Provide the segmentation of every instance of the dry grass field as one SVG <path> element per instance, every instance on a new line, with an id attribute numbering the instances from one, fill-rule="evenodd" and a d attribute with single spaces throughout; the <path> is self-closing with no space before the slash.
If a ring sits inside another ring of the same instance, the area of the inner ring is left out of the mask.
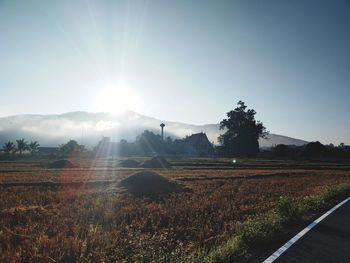
<path id="1" fill-rule="evenodd" d="M 7 262 L 186 262 L 194 260 L 198 252 L 208 251 L 230 239 L 234 235 L 241 224 L 271 210 L 282 195 L 296 200 L 323 193 L 333 185 L 350 184 L 350 170 L 342 165 L 342 169 L 334 169 L 334 165 L 318 167 L 281 167 L 281 164 L 258 165 L 254 168 L 240 167 L 228 167 L 199 165 L 192 161 L 193 166 L 184 163 L 169 169 L 154 169 L 158 174 L 179 182 L 193 191 L 181 193 L 158 199 L 140 198 L 134 196 L 118 186 L 119 181 L 142 169 L 118 168 L 110 162 L 94 162 L 90 160 L 75 160 L 80 164 L 79 168 L 67 169 L 47 169 L 44 162 L 4 162 L 0 164 L 0 262 Z"/>

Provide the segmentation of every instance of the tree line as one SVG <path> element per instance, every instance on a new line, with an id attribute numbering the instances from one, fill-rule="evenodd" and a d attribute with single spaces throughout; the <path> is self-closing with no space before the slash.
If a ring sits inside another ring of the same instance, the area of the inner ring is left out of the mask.
<path id="1" fill-rule="evenodd" d="M 38 152 L 38 149 L 40 145 L 37 141 L 26 142 L 25 139 L 19 139 L 14 142 L 10 141 L 9 141 L 4 144 L 2 148 L 3 152 L 8 155 L 15 154 L 23 155 L 22 154 L 23 152 L 28 151 L 33 155 Z"/>
<path id="2" fill-rule="evenodd" d="M 146 130 L 137 136 L 135 142 L 128 142 L 125 140 L 120 140 L 120 142 L 110 142 L 109 138 L 103 138 L 93 150 L 95 154 L 100 156 L 117 155 L 127 156 L 132 155 L 146 156 L 163 155 L 181 155 L 204 156 L 212 156 L 214 152 L 214 146 L 209 141 L 204 133 L 200 133 L 180 139 L 172 139 L 171 137 L 167 137 L 163 140 L 162 136 L 151 131 Z M 195 141 L 193 137 L 200 139 Z"/>

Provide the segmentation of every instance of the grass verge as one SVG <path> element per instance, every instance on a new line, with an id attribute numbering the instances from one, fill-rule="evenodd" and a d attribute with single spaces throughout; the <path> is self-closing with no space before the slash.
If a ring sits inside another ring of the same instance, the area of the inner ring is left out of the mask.
<path id="1" fill-rule="evenodd" d="M 260 250 L 268 248 L 268 245 L 276 239 L 280 239 L 281 235 L 286 233 L 286 229 L 290 228 L 297 225 L 301 225 L 310 220 L 319 212 L 329 207 L 338 201 L 347 197 L 350 193 L 350 184 L 331 187 L 328 191 L 320 195 L 307 197 L 301 200 L 295 201 L 287 197 L 281 197 L 276 204 L 275 209 L 269 213 L 243 223 L 239 228 L 236 235 L 223 244 L 219 245 L 208 252 L 199 249 L 196 255 L 191 261 L 196 262 L 216 263 L 235 262 L 245 262 L 249 261 L 258 254 Z"/>

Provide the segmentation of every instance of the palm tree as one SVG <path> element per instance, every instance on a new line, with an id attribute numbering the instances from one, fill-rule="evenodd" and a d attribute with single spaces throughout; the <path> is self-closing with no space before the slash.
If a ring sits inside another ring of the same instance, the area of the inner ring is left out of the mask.
<path id="1" fill-rule="evenodd" d="M 28 146 L 29 150 L 32 155 L 36 153 L 37 151 L 38 153 L 38 147 L 41 145 L 37 142 L 39 141 L 31 141 Z"/>
<path id="2" fill-rule="evenodd" d="M 21 156 L 22 154 L 22 152 L 29 149 L 28 146 L 27 142 L 23 139 L 19 139 L 21 140 L 16 140 L 17 146 L 17 151 L 18 151 Z"/>
<path id="3" fill-rule="evenodd" d="M 12 154 L 10 153 L 14 152 L 15 148 L 15 144 L 13 142 L 9 141 L 8 142 L 4 144 L 2 150 L 3 148 L 3 151 L 7 154 Z"/>

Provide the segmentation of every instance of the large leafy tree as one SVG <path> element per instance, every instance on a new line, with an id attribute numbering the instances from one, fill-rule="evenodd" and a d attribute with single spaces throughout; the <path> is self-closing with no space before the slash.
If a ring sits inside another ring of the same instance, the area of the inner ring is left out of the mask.
<path id="1" fill-rule="evenodd" d="M 60 150 L 63 154 L 70 154 L 74 152 L 80 152 L 84 151 L 84 145 L 80 145 L 74 140 L 69 140 L 67 143 L 59 146 Z"/>
<path id="2" fill-rule="evenodd" d="M 20 140 L 16 140 L 17 146 L 17 151 L 18 151 L 21 156 L 22 154 L 22 152 L 27 150 L 29 149 L 28 144 L 24 139 L 18 139 Z"/>
<path id="3" fill-rule="evenodd" d="M 248 157 L 253 156 L 259 152 L 259 144 L 258 139 L 263 136 L 265 139 L 268 134 L 265 128 L 261 122 L 255 120 L 256 111 L 252 109 L 247 109 L 247 107 L 243 101 L 238 101 L 238 107 L 232 110 L 227 113 L 227 118 L 222 120 L 220 124 L 220 128 L 227 131 L 219 137 L 219 141 L 222 146 L 223 153 L 228 156 L 244 156 Z"/>
<path id="4" fill-rule="evenodd" d="M 7 154 L 10 154 L 14 152 L 16 148 L 14 143 L 10 141 L 6 142 L 3 146 L 2 150 Z"/>

